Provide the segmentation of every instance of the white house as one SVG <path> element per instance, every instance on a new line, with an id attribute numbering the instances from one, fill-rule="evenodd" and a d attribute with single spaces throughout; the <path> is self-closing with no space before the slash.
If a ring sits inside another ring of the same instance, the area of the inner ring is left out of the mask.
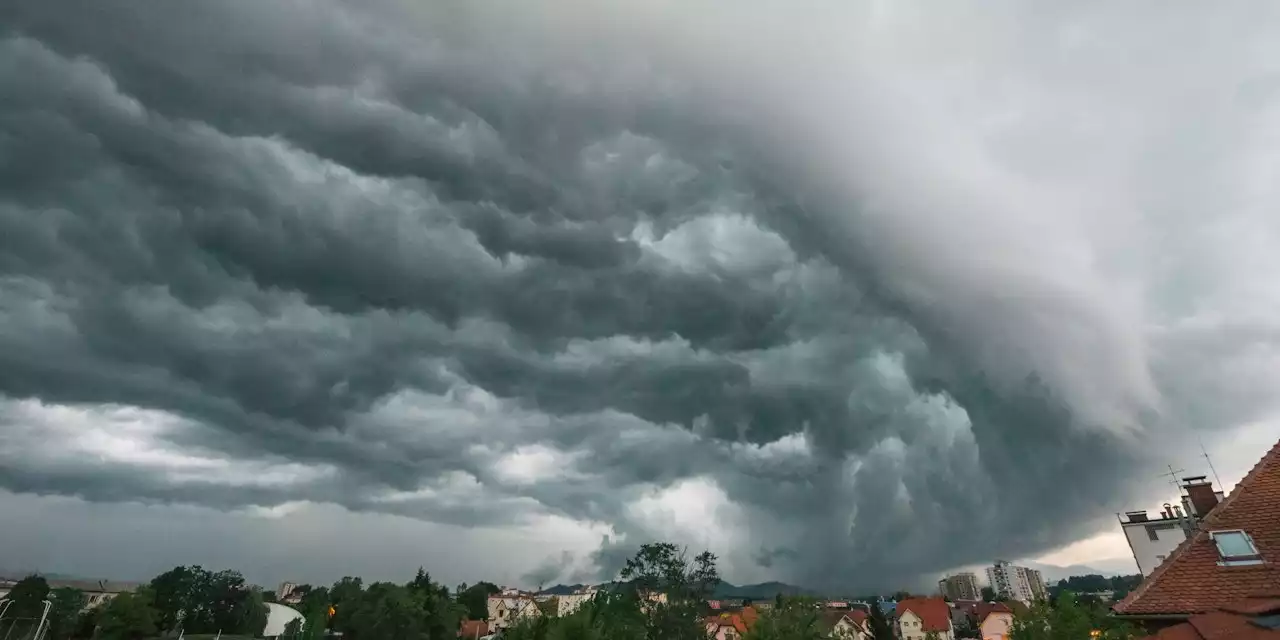
<path id="1" fill-rule="evenodd" d="M 563 617 L 571 614 L 578 610 L 582 605 L 596 596 L 596 590 L 593 586 L 578 590 L 571 594 L 558 596 L 557 603 L 557 616 Z"/>
<path id="2" fill-rule="evenodd" d="M 542 614 L 535 600 L 530 597 L 522 595 L 516 596 L 499 596 L 490 596 L 487 601 L 488 616 L 487 620 L 490 630 L 497 630 L 506 629 L 522 619 L 540 617 Z"/>
<path id="3" fill-rule="evenodd" d="M 950 606 L 941 597 L 935 598 L 910 598 L 899 601 L 895 608 L 897 627 L 897 635 L 900 640 L 924 640 L 929 633 L 935 634 L 939 640 L 954 640 L 955 636 L 951 616 Z"/>

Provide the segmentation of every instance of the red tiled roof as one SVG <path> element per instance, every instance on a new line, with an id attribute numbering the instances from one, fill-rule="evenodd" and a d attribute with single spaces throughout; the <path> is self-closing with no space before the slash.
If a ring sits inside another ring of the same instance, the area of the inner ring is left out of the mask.
<path id="1" fill-rule="evenodd" d="M 1193 615 L 1184 623 L 1165 628 L 1144 640 L 1280 640 L 1280 629 L 1259 624 L 1252 618 L 1260 614 L 1274 614 L 1280 611 L 1280 600 L 1272 598 L 1262 602 L 1255 601 L 1239 603 L 1223 610 Z"/>
<path id="2" fill-rule="evenodd" d="M 906 611 L 910 611 L 921 618 L 923 631 L 945 632 L 951 630 L 950 608 L 943 598 L 908 598 L 897 602 L 896 611 L 899 617 Z"/>
<path id="3" fill-rule="evenodd" d="M 861 609 L 853 609 L 846 613 L 846 615 L 850 620 L 859 625 L 863 625 L 869 616 L 867 612 Z"/>
<path id="4" fill-rule="evenodd" d="M 985 621 L 987 617 L 993 613 L 1013 613 L 1012 609 L 1002 602 L 989 603 L 983 602 L 976 605 L 973 610 L 974 614 L 977 619 L 977 623 L 980 625 Z"/>
<path id="5" fill-rule="evenodd" d="M 464 620 L 458 633 L 459 638 L 473 639 L 488 635 L 488 626 L 486 622 L 481 620 Z"/>
<path id="6" fill-rule="evenodd" d="M 1234 602 L 1275 591 L 1280 583 L 1280 442 L 1277 442 L 1226 498 L 1205 517 L 1195 534 L 1179 545 L 1159 567 L 1135 590 L 1113 609 L 1121 615 L 1189 614 L 1211 612 Z M 1243 529 L 1252 539 L 1265 563 L 1259 565 L 1219 566 L 1220 557 L 1216 545 L 1209 535 L 1209 531 Z"/>

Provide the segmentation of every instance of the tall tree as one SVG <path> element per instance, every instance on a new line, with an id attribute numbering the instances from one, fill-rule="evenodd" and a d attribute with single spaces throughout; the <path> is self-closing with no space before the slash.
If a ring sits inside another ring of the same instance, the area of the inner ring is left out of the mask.
<path id="1" fill-rule="evenodd" d="M 33 635 L 36 631 L 44 611 L 44 601 L 48 598 L 50 591 L 47 580 L 43 576 L 32 574 L 18 581 L 10 590 L 7 597 L 12 603 L 6 611 L 4 633 L 8 638 L 23 638 Z"/>
<path id="2" fill-rule="evenodd" d="M 719 581 L 715 555 L 705 551 L 689 562 L 683 550 L 671 543 L 644 544 L 634 557 L 628 560 L 620 575 L 621 579 L 632 584 L 640 601 L 641 610 L 645 613 L 647 630 L 646 636 L 651 640 L 670 640 L 701 639 L 706 635 L 699 617 L 706 601 Z"/>
<path id="3" fill-rule="evenodd" d="M 48 640 L 68 640 L 76 630 L 79 615 L 88 602 L 84 593 L 78 589 L 64 587 L 50 590 L 48 596 L 51 605 L 48 617 L 48 630 L 44 637 Z"/>
<path id="4" fill-rule="evenodd" d="M 819 605 L 815 599 L 803 597 L 783 598 L 779 605 L 761 615 L 753 627 L 743 636 L 744 640 L 824 640 L 828 633 L 823 629 Z"/>
<path id="5" fill-rule="evenodd" d="M 144 588 L 134 593 L 124 593 L 117 596 L 108 603 L 101 613 L 99 621 L 99 640 L 141 640 L 155 635 L 158 630 L 156 622 L 158 614 L 151 604 L 155 596 L 148 589 Z"/>
<path id="6" fill-rule="evenodd" d="M 350 630 L 353 610 L 361 601 L 365 595 L 361 578 L 347 576 L 334 583 L 329 593 L 331 605 L 335 611 L 328 624 L 332 630 L 345 633 Z"/>
<path id="7" fill-rule="evenodd" d="M 895 637 L 893 630 L 878 600 L 868 600 L 870 608 L 868 614 L 868 619 L 871 631 L 873 636 L 878 639 L 883 640 Z"/>
<path id="8" fill-rule="evenodd" d="M 473 620 L 483 620 L 487 618 L 488 614 L 487 602 L 489 596 L 500 593 L 500 588 L 491 583 L 483 581 L 465 588 L 457 595 L 457 602 L 465 608 L 467 617 Z"/>
<path id="9" fill-rule="evenodd" d="M 1078 640 L 1082 638 L 1099 637 L 1105 640 L 1127 640 L 1137 637 L 1134 628 L 1108 615 L 1100 608 L 1091 608 L 1080 605 L 1073 592 L 1063 591 L 1053 603 L 1040 602 L 1033 605 L 1028 615 L 1016 617 L 1010 633 L 1011 640 Z"/>

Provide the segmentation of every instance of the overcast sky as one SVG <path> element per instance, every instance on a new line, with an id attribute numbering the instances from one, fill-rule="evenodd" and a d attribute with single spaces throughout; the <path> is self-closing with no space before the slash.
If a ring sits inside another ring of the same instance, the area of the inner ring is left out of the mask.
<path id="1" fill-rule="evenodd" d="M 690 0 L 364 1 L 317 0 L 97 3 L 0 3 L 0 514 L 0 567 L 143 579 L 179 563 L 239 569 L 254 581 L 409 578 L 419 564 L 447 582 L 547 583 L 608 578 L 641 542 L 666 539 L 719 553 L 723 576 L 738 583 L 771 579 L 848 590 L 926 585 L 938 572 L 1003 558 L 1124 565 L 1113 513 L 1169 499 L 1165 465 L 1207 475 L 1200 441 L 1230 486 L 1280 437 L 1280 182 L 1280 6 L 1273 2 L 1183 3 Z"/>

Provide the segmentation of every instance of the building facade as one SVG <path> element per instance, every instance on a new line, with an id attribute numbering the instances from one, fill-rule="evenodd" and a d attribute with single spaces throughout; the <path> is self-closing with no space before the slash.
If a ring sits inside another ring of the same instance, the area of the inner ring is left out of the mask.
<path id="1" fill-rule="evenodd" d="M 1198 524 L 1223 497 L 1203 476 L 1183 478 L 1181 505 L 1165 504 L 1153 519 L 1145 510 L 1127 512 L 1118 516 L 1122 529 L 1141 574 L 1145 577 L 1150 575 L 1161 565 L 1177 546 L 1183 543 L 1196 529 Z"/>
<path id="2" fill-rule="evenodd" d="M 1003 560 L 997 560 L 994 565 L 986 570 L 988 582 L 993 591 L 1000 597 L 1027 603 L 1042 599 L 1047 595 L 1043 579 L 1039 571 L 1015 565 Z"/>
<path id="3" fill-rule="evenodd" d="M 981 589 L 977 577 L 974 573 L 965 572 L 948 576 L 939 581 L 939 592 L 953 601 L 964 600 L 981 600 Z"/>

